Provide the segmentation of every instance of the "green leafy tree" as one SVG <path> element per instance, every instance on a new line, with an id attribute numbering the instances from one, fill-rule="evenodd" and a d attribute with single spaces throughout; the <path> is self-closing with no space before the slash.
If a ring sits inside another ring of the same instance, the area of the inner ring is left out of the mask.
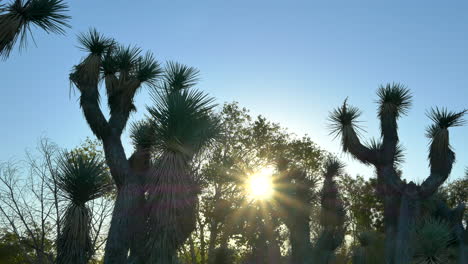
<path id="1" fill-rule="evenodd" d="M 356 240 L 359 233 L 366 231 L 372 231 L 384 232 L 383 225 L 383 211 L 384 211 L 382 199 L 376 194 L 376 186 L 377 182 L 375 178 L 371 178 L 366 180 L 361 176 L 352 177 L 346 174 L 337 179 L 340 188 L 346 210 L 348 215 L 350 235 Z"/>
<path id="2" fill-rule="evenodd" d="M 25 246 L 26 243 L 31 243 L 31 241 L 26 242 L 24 238 L 19 237 L 14 233 L 5 231 L 1 233 L 0 240 L 0 263 L 17 264 L 32 263 L 34 256 L 34 251 L 29 247 Z"/>
<path id="3" fill-rule="evenodd" d="M 65 34 L 65 28 L 70 27 L 68 23 L 70 16 L 66 15 L 69 6 L 62 0 L 13 0 L 7 4 L 0 4 L 0 56 L 4 59 L 8 58 L 16 42 L 19 40 L 21 48 L 26 46 L 28 34 L 30 35 L 32 26 L 36 26 L 48 33 Z"/>
<path id="4" fill-rule="evenodd" d="M 290 164 L 303 168 L 311 176 L 319 172 L 323 153 L 308 137 L 298 138 L 290 134 L 278 124 L 272 122 L 261 116 L 253 118 L 247 109 L 240 107 L 238 103 L 226 103 L 220 113 L 220 123 L 222 134 L 214 145 L 197 158 L 195 163 L 197 178 L 201 185 L 202 191 L 197 218 L 197 229 L 185 246 L 185 259 L 191 259 L 190 254 L 200 259 L 200 263 L 215 263 L 214 255 L 217 249 L 227 244 L 233 244 L 238 251 L 239 257 L 246 260 L 269 263 L 280 263 L 281 259 L 281 252 L 286 252 L 288 245 L 288 234 L 283 221 L 278 218 L 282 213 L 276 201 L 268 199 L 261 202 L 252 200 L 246 186 L 249 175 L 267 167 L 272 168 L 276 163 L 279 156 L 283 156 L 291 160 Z M 273 175 L 274 185 L 279 184 Z M 190 253 L 192 247 L 196 252 Z"/>

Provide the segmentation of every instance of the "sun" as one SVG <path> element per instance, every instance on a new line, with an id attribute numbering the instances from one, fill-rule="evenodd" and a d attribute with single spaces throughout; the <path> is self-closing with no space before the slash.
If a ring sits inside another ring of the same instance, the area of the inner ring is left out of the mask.
<path id="1" fill-rule="evenodd" d="M 273 187 L 272 180 L 273 168 L 264 168 L 258 172 L 253 174 L 248 177 L 247 184 L 247 191 L 249 195 L 252 199 L 259 200 L 264 200 L 272 197 L 273 193 Z"/>

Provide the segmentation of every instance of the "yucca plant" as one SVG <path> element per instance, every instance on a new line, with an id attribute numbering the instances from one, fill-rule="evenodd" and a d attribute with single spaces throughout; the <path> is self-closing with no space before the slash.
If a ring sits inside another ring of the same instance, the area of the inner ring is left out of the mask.
<path id="1" fill-rule="evenodd" d="M 430 111 L 427 116 L 435 123 L 428 128 L 427 135 L 430 140 L 429 156 L 430 168 L 430 175 L 420 186 L 412 182 L 406 183 L 400 177 L 399 167 L 402 159 L 402 149 L 399 145 L 398 129 L 397 120 L 408 113 L 412 98 L 410 91 L 404 86 L 397 83 L 381 86 L 378 90 L 378 116 L 380 120 L 380 128 L 381 132 L 380 139 L 369 145 L 362 144 L 360 140 L 360 132 L 362 132 L 357 120 L 361 113 L 356 107 L 349 106 L 346 99 L 341 107 L 337 108 L 330 115 L 331 127 L 331 133 L 341 137 L 343 151 L 350 153 L 356 159 L 364 163 L 375 167 L 377 175 L 377 193 L 384 199 L 384 213 L 386 248 L 386 263 L 391 264 L 398 263 L 409 263 L 412 249 L 407 244 L 411 235 L 410 227 L 414 225 L 417 218 L 421 201 L 431 196 L 449 176 L 455 159 L 455 155 L 449 143 L 448 128 L 463 125 L 463 117 L 466 111 L 454 112 L 436 108 Z"/>
<path id="2" fill-rule="evenodd" d="M 13 0 L 11 3 L 0 5 L 0 56 L 4 59 L 8 58 L 18 39 L 20 43 L 20 48 L 25 47 L 27 42 L 28 36 L 32 31 L 31 29 L 33 25 L 40 28 L 48 33 L 64 34 L 66 28 L 71 26 L 67 23 L 71 16 L 65 15 L 68 10 L 68 5 L 62 0 Z"/>
<path id="3" fill-rule="evenodd" d="M 152 91 L 153 106 L 148 108 L 155 135 L 154 148 L 157 153 L 154 172 L 150 176 L 147 183 L 148 201 L 150 208 L 147 248 L 149 263 L 169 264 L 175 261 L 176 251 L 184 242 L 195 227 L 195 212 L 199 188 L 191 177 L 189 165 L 194 155 L 209 144 L 217 136 L 219 128 L 217 119 L 213 115 L 214 99 L 202 92 L 192 88 L 197 79 L 198 71 L 193 68 L 170 62 L 166 68 L 164 77 L 158 87 Z"/>
<path id="4" fill-rule="evenodd" d="M 88 33 L 81 34 L 78 39 L 82 50 L 88 53 L 86 57 L 74 67 L 70 75 L 70 80 L 80 93 L 80 104 L 87 122 L 92 131 L 103 143 L 107 164 L 117 189 L 116 200 L 105 251 L 104 262 L 114 264 L 127 264 L 129 258 L 136 259 L 136 263 L 141 263 L 142 255 L 140 243 L 143 239 L 141 228 L 145 215 L 142 208 L 144 200 L 143 180 L 144 176 L 138 164 L 148 164 L 150 158 L 145 147 L 137 147 L 131 157 L 127 159 L 121 140 L 122 132 L 127 125 L 130 114 L 136 110 L 133 101 L 137 92 L 145 85 L 153 86 L 161 75 L 161 68 L 151 53 L 142 54 L 140 48 L 119 45 L 115 40 L 104 36 L 92 28 Z M 110 112 L 110 117 L 106 118 L 101 109 L 99 87 L 101 83 L 105 86 L 105 91 Z"/>
<path id="5" fill-rule="evenodd" d="M 413 229 L 414 234 L 412 244 L 414 250 L 414 263 L 421 264 L 435 264 L 450 263 L 450 250 L 449 245 L 452 239 L 452 231 L 448 223 L 430 218 L 425 220 Z"/>
<path id="6" fill-rule="evenodd" d="M 338 187 L 334 178 L 343 174 L 344 164 L 335 157 L 330 157 L 325 161 L 323 174 L 324 180 L 320 198 L 321 204 L 320 223 L 322 230 L 318 237 L 314 246 L 314 263 L 321 263 L 326 264 L 331 263 L 334 258 L 336 249 L 342 244 L 345 232 L 345 213 L 343 203 L 339 194 Z"/>
<path id="7" fill-rule="evenodd" d="M 91 242 L 91 212 L 86 203 L 91 200 L 99 198 L 105 195 L 110 189 L 108 172 L 104 161 L 95 156 L 90 157 L 80 154 L 71 152 L 64 154 L 60 162 L 60 172 L 57 178 L 57 183 L 62 195 L 68 202 L 61 219 L 61 229 L 57 241 L 57 264 L 87 264 L 94 254 Z"/>

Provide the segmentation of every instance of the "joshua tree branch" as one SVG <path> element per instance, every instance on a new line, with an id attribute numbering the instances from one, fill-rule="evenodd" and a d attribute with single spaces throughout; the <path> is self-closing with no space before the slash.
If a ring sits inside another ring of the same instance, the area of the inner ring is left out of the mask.
<path id="1" fill-rule="evenodd" d="M 99 139 L 103 139 L 110 135 L 110 131 L 109 126 L 107 121 L 102 112 L 99 105 L 99 101 L 96 99 L 99 97 L 97 87 L 84 87 L 80 89 L 81 93 L 80 102 L 85 117 L 90 127 L 93 132 Z"/>
<path id="2" fill-rule="evenodd" d="M 123 83 L 118 90 L 124 91 L 116 95 L 116 100 L 115 104 L 111 105 L 111 115 L 109 120 L 109 124 L 114 133 L 121 134 L 126 125 L 131 112 L 134 110 L 133 100 L 136 92 L 139 87 L 142 84 L 138 81 L 134 80 Z"/>
<path id="3" fill-rule="evenodd" d="M 374 165 L 378 163 L 377 154 L 375 150 L 372 150 L 365 146 L 360 142 L 359 138 L 354 131 L 354 129 L 351 130 L 354 132 L 349 134 L 351 135 L 348 135 L 348 139 L 347 141 L 343 140 L 343 147 L 345 151 L 350 153 L 353 157 L 366 164 L 370 163 Z"/>
<path id="4" fill-rule="evenodd" d="M 423 198 L 431 195 L 437 191 L 439 187 L 443 184 L 448 177 L 451 171 L 451 164 L 450 167 L 447 171 L 442 171 L 442 172 L 431 169 L 431 172 L 429 176 L 421 185 L 420 189 L 420 193 Z"/>
<path id="5" fill-rule="evenodd" d="M 429 116 L 435 123 L 427 129 L 427 135 L 431 141 L 429 152 L 429 159 L 431 172 L 429 177 L 421 184 L 421 196 L 426 197 L 432 195 L 440 187 L 450 174 L 455 160 L 455 154 L 450 146 L 449 137 L 449 127 L 454 127 L 463 125 L 464 123 L 463 117 L 467 110 L 459 112 L 450 112 L 445 109 L 437 109 L 437 108 L 430 111 Z"/>
<path id="6" fill-rule="evenodd" d="M 380 115 L 381 128 L 382 138 L 383 138 L 382 145 L 382 160 L 384 164 L 393 164 L 399 140 L 397 129 L 397 118 L 395 113 L 384 113 Z"/>

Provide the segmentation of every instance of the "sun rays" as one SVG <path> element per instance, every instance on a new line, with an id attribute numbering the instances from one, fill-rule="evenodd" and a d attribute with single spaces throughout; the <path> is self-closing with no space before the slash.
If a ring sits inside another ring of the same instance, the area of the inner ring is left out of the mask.
<path id="1" fill-rule="evenodd" d="M 273 196 L 274 190 L 272 176 L 274 172 L 274 169 L 270 167 L 266 167 L 248 177 L 246 185 L 246 190 L 249 197 L 254 200 L 265 200 L 269 199 Z"/>

